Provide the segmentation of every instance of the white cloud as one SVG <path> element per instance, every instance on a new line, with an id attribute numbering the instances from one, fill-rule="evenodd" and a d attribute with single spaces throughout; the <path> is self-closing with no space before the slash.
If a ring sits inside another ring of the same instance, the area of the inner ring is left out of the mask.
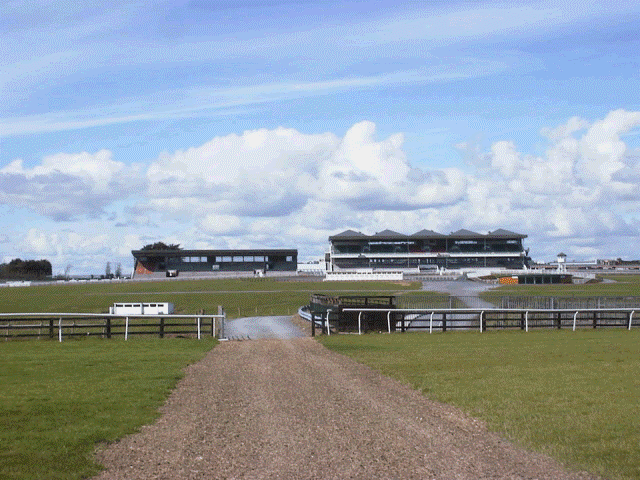
<path id="1" fill-rule="evenodd" d="M 31 168 L 26 168 L 21 159 L 14 160 L 0 170 L 0 201 L 13 206 L 29 208 L 45 216 L 58 220 L 68 220 L 82 216 L 95 217 L 99 216 L 104 212 L 104 208 L 116 200 L 127 197 L 139 189 L 141 182 L 137 167 L 127 167 L 123 163 L 112 160 L 112 152 L 105 150 L 91 154 L 86 152 L 75 154 L 61 153 L 43 158 L 42 163 Z"/>
<path id="2" fill-rule="evenodd" d="M 591 123 L 575 118 L 544 131 L 549 143 L 544 153 L 535 156 L 519 150 L 512 140 L 500 140 L 486 150 L 475 148 L 476 165 L 466 170 L 454 168 L 426 169 L 414 165 L 403 150 L 404 135 L 397 133 L 378 140 L 374 123 L 364 121 L 353 125 L 341 139 L 332 133 L 308 134 L 285 128 L 255 130 L 215 138 L 200 146 L 162 155 L 145 169 L 127 167 L 113 158 L 110 152 L 52 155 L 29 169 L 18 159 L 0 170 L 0 195 L 5 204 L 24 206 L 55 219 L 96 215 L 109 208 L 114 197 L 126 194 L 130 185 L 147 186 L 134 205 L 125 205 L 112 232 L 71 222 L 64 232 L 32 227 L 21 236 L 22 251 L 44 256 L 53 255 L 63 263 L 76 254 L 104 259 L 127 257 L 131 250 L 160 239 L 188 247 L 246 248 L 260 246 L 301 248 L 301 255 L 321 255 L 327 247 L 327 237 L 348 228 L 370 233 L 388 228 L 408 233 L 427 228 L 446 233 L 463 227 L 483 232 L 501 227 L 528 234 L 533 256 L 565 250 L 611 256 L 611 244 L 619 248 L 618 256 L 632 255 L 638 249 L 640 166 L 636 153 L 624 143 L 624 133 L 640 124 L 640 112 L 615 111 Z"/>

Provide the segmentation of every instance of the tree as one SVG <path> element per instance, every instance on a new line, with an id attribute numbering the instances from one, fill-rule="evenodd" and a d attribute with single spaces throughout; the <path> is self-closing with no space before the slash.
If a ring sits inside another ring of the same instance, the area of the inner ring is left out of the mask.
<path id="1" fill-rule="evenodd" d="M 0 278 L 14 279 L 33 280 L 41 279 L 52 276 L 52 266 L 48 260 L 29 260 L 13 259 L 7 264 L 0 264 Z"/>
<path id="2" fill-rule="evenodd" d="M 170 244 L 168 245 L 162 242 L 155 242 L 157 243 L 149 244 L 147 245 L 142 248 L 142 250 L 179 250 L 181 249 L 179 244 Z"/>
<path id="3" fill-rule="evenodd" d="M 111 270 L 111 266 L 110 262 L 108 262 L 106 263 L 105 272 L 105 278 L 109 279 L 110 278 L 112 277 Z"/>
<path id="4" fill-rule="evenodd" d="M 115 271 L 115 274 L 116 278 L 121 278 L 122 276 L 122 272 L 121 263 L 117 263 Z"/>

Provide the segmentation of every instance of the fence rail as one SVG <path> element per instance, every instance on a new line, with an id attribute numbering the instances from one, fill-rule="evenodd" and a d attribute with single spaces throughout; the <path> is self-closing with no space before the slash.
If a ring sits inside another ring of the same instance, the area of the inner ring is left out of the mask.
<path id="1" fill-rule="evenodd" d="M 17 338 L 42 338 L 57 339 L 61 342 L 65 337 L 96 336 L 104 338 L 123 336 L 126 341 L 131 335 L 154 335 L 162 338 L 170 336 L 191 336 L 200 339 L 204 336 L 223 337 L 226 315 L 224 312 L 216 315 L 207 314 L 185 315 L 180 314 L 162 315 L 128 315 L 77 313 L 0 313 L 0 339 L 7 340 Z"/>
<path id="2" fill-rule="evenodd" d="M 481 332 L 490 329 L 503 329 L 512 328 L 527 331 L 531 328 L 573 328 L 587 328 L 622 327 L 630 330 L 633 326 L 640 326 L 640 307 L 634 308 L 540 309 L 497 308 L 490 309 L 470 308 L 397 309 L 353 308 L 343 308 L 340 312 L 353 312 L 357 314 L 358 334 L 367 331 L 367 314 L 380 314 L 386 312 L 388 320 L 387 327 L 389 334 L 393 331 L 405 331 L 428 330 L 431 334 L 435 329 L 444 332 L 452 329 L 477 330 Z M 327 317 L 327 331 L 335 330 L 335 325 L 331 326 Z"/>

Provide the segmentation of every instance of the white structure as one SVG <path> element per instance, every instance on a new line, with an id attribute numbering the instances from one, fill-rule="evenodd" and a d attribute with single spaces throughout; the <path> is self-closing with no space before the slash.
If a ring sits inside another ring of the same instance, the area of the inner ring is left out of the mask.
<path id="1" fill-rule="evenodd" d="M 404 275 L 402 271 L 373 271 L 371 268 L 366 270 L 350 271 L 337 271 L 331 272 L 327 271 L 323 281 L 369 281 L 373 280 L 390 281 L 401 281 L 404 279 Z"/>
<path id="2" fill-rule="evenodd" d="M 557 256 L 557 262 L 558 266 L 557 269 L 558 273 L 566 273 L 566 254 L 565 254 L 561 252 Z"/>
<path id="3" fill-rule="evenodd" d="M 174 303 L 160 302 L 158 303 L 115 303 L 109 310 L 109 314 L 124 315 L 164 315 L 173 314 L 174 310 Z"/>

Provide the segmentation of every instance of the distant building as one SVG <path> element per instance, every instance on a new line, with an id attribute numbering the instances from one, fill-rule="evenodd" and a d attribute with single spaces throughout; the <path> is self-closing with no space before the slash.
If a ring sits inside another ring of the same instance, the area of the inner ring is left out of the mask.
<path id="1" fill-rule="evenodd" d="M 351 229 L 330 237 L 330 250 L 326 256 L 328 271 L 363 269 L 390 269 L 415 270 L 479 268 L 514 269 L 522 269 L 528 267 L 529 257 L 523 246 L 523 239 L 528 236 L 502 229 L 483 234 L 462 229 L 447 235 L 428 230 L 422 230 L 411 235 L 407 235 L 387 230 L 369 236 Z"/>
<path id="2" fill-rule="evenodd" d="M 135 263 L 134 270 L 134 276 L 152 275 L 160 273 L 169 276 L 176 276 L 184 272 L 196 272 L 200 273 L 209 272 L 254 272 L 264 274 L 270 272 L 296 272 L 298 251 L 294 249 L 253 249 L 213 250 L 158 249 L 154 250 L 136 250 L 132 251 Z"/>

